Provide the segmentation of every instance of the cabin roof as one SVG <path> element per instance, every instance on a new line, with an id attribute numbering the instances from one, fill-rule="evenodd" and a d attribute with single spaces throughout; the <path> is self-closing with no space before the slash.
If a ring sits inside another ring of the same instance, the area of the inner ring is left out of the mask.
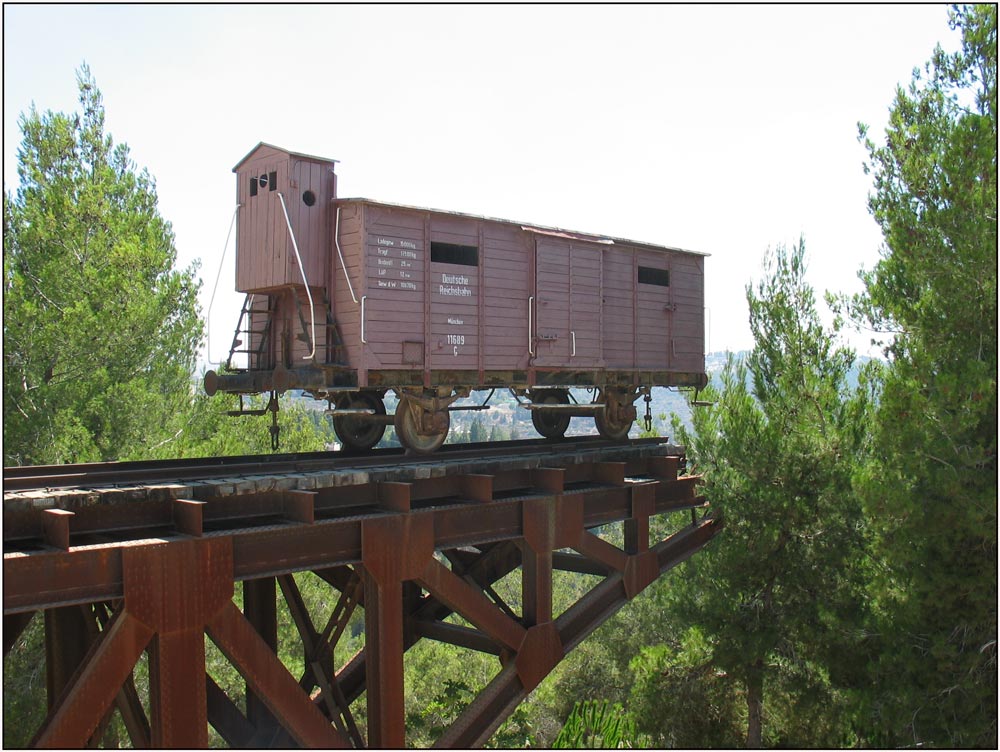
<path id="1" fill-rule="evenodd" d="M 608 245 L 621 244 L 663 251 L 677 252 L 706 257 L 711 255 L 709 253 L 610 236 L 579 232 L 560 228 L 520 222 L 512 220 L 447 210 L 443 210 L 381 201 L 362 197 L 336 198 L 334 203 L 364 203 L 388 207 L 487 221 L 519 226 L 522 230 L 539 234 Z"/>
<path id="2" fill-rule="evenodd" d="M 340 160 L 292 151 L 281 147 L 261 141 L 248 152 L 233 168 L 234 173 L 256 152 L 263 147 L 267 147 L 284 153 L 290 156 L 302 158 L 317 161 L 333 163 L 339 163 Z"/>

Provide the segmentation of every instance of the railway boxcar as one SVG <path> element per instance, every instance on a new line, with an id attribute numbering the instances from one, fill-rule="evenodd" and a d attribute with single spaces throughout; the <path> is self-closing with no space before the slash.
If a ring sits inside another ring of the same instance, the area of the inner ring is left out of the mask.
<path id="1" fill-rule="evenodd" d="M 356 449 L 375 446 L 391 422 L 405 447 L 417 452 L 432 452 L 445 441 L 455 401 L 477 390 L 508 388 L 531 413 L 534 426 L 544 437 L 561 437 L 573 416 L 592 415 L 601 436 L 624 439 L 636 417 L 635 401 L 655 386 L 704 387 L 704 254 L 665 246 L 465 214 L 336 196 L 335 161 L 292 152 L 261 143 L 236 165 L 237 199 L 236 288 L 247 295 L 225 372 L 205 374 L 205 391 L 247 394 L 300 389 L 329 402 L 335 430 L 345 445 Z M 591 403 L 575 403 L 570 387 L 592 387 Z M 387 416 L 383 397 L 391 390 L 400 398 L 394 416 Z"/>

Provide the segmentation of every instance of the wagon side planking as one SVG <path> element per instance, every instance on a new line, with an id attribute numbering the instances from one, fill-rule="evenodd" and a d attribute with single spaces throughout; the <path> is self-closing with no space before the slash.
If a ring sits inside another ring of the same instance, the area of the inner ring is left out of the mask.
<path id="1" fill-rule="evenodd" d="M 335 161 L 259 144 L 236 166 L 238 209 L 236 288 L 247 295 L 225 373 L 207 373 L 205 390 L 244 394 L 271 392 L 274 409 L 278 392 L 298 388 L 329 402 L 337 435 L 352 449 L 374 446 L 392 421 L 403 444 L 415 452 L 433 452 L 446 438 L 453 402 L 477 389 L 509 388 L 531 413 L 541 435 L 561 436 L 573 415 L 593 415 L 599 432 L 607 438 L 624 439 L 637 414 L 632 402 L 655 386 L 704 387 L 704 253 L 509 221 L 336 195 Z M 577 404 L 570 398 L 570 387 L 594 387 L 592 404 Z M 382 398 L 391 390 L 400 398 L 395 416 L 387 416 Z"/>

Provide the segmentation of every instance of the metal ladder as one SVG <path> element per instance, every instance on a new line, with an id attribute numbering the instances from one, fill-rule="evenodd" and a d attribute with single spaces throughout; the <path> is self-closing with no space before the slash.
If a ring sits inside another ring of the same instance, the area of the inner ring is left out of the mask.
<path id="1" fill-rule="evenodd" d="M 329 298 L 324 292 L 323 307 L 325 311 L 325 322 L 316 324 L 316 329 L 323 332 L 317 334 L 317 345 L 324 349 L 324 356 L 321 361 L 327 364 L 340 365 L 346 365 L 346 354 L 343 340 L 330 306 Z M 309 334 L 310 330 L 303 311 L 302 301 L 297 291 L 294 297 L 301 331 L 296 337 L 307 345 L 310 345 Z"/>
<path id="2" fill-rule="evenodd" d="M 259 329 L 253 329 L 253 313 L 272 313 L 270 297 L 266 295 L 267 305 L 266 309 L 254 308 L 255 296 L 247 293 L 244 300 L 239 319 L 236 326 L 229 356 L 226 362 L 226 370 L 232 370 L 232 358 L 238 354 L 247 354 L 247 370 L 257 370 L 270 367 L 271 363 L 261 362 L 267 358 L 272 322 L 272 315 L 266 315 L 264 326 Z M 254 335 L 261 335 L 256 349 L 251 349 Z M 245 342 L 247 346 L 241 349 Z"/>

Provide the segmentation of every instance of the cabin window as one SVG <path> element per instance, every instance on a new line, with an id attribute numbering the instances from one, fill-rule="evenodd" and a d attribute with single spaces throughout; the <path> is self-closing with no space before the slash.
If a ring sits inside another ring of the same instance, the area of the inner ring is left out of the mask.
<path id="1" fill-rule="evenodd" d="M 302 201 L 306 206 L 311 207 L 315 204 L 316 200 L 315 194 L 310 190 L 306 190 L 302 195 Z"/>
<path id="2" fill-rule="evenodd" d="M 478 266 L 478 247 L 438 242 L 431 242 L 431 261 L 435 263 L 443 263 L 473 266 Z"/>
<path id="3" fill-rule="evenodd" d="M 257 195 L 259 190 L 267 188 L 271 191 L 275 191 L 277 187 L 276 170 L 268 173 L 264 173 L 257 177 L 250 178 L 250 196 L 253 197 Z"/>
<path id="4" fill-rule="evenodd" d="M 647 284 L 665 287 L 669 287 L 669 271 L 652 267 L 638 266 L 638 282 L 642 284 Z"/>

